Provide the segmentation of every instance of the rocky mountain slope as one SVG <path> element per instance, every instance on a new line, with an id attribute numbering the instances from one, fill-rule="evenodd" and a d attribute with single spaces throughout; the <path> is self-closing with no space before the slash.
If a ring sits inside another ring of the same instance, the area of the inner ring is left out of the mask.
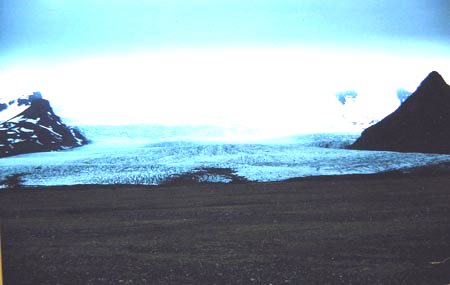
<path id="1" fill-rule="evenodd" d="M 84 137 L 78 129 L 65 125 L 61 120 L 54 112 L 48 101 L 39 96 L 35 93 L 23 101 L 21 105 L 26 107 L 22 112 L 0 123 L 0 157 L 12 156 L 26 153 L 61 150 L 81 146 L 87 144 L 88 140 Z M 7 106 L 3 110 L 8 110 Z"/>
<path id="2" fill-rule="evenodd" d="M 433 71 L 426 78 L 412 95 L 408 97 L 400 107 L 394 112 L 376 124 L 366 129 L 361 136 L 350 148 L 364 150 L 380 150 L 404 152 L 412 152 L 433 153 L 450 154 L 450 88 L 438 72 Z"/>

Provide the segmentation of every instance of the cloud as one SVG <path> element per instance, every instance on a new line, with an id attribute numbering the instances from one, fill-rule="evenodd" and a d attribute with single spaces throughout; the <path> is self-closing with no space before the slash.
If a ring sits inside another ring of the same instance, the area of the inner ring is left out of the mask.
<path id="1" fill-rule="evenodd" d="M 325 44 L 343 44 L 351 46 L 364 43 L 370 44 L 387 45 L 391 41 L 401 42 L 405 39 L 420 41 L 432 40 L 450 45 L 449 1 L 402 0 L 396 1 L 381 0 L 356 3 L 352 0 L 313 1 L 315 0 L 295 1 L 261 0 L 257 1 L 220 0 L 216 1 L 194 0 L 139 0 L 135 1 L 117 0 L 89 0 L 69 1 L 47 0 L 17 0 L 15 1 L 2 1 L 2 29 L 1 38 L 4 54 L 22 56 L 47 56 L 127 51 L 136 49 L 218 45 L 223 46 L 304 44 L 304 43 Z"/>
<path id="2" fill-rule="evenodd" d="M 262 126 L 280 131 L 290 131 L 310 129 L 326 129 L 339 118 L 342 107 L 335 97 L 336 92 L 344 90 L 355 90 L 358 94 L 358 112 L 381 118 L 398 106 L 397 87 L 413 91 L 431 70 L 436 69 L 446 78 L 450 78 L 450 59 L 439 57 L 398 56 L 381 53 L 369 53 L 298 47 L 285 48 L 182 49 L 121 55 L 83 58 L 46 66 L 41 64 L 20 66 L 15 69 L 0 70 L 0 95 L 18 96 L 40 90 L 45 98 L 49 99 L 57 112 L 78 124 L 121 124 L 138 123 L 161 124 L 214 124 L 219 125 Z"/>

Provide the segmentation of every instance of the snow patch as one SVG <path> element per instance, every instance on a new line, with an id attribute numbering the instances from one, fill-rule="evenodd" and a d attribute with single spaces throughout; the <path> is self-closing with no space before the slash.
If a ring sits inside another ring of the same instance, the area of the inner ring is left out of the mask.
<path id="1" fill-rule="evenodd" d="M 36 124 L 40 121 L 39 117 L 38 119 L 34 119 L 28 118 L 30 119 L 26 119 L 25 122 L 32 123 L 32 124 Z"/>
<path id="2" fill-rule="evenodd" d="M 19 131 L 27 133 L 32 133 L 35 131 L 28 129 L 27 129 L 23 127 L 22 127 L 18 129 L 20 130 Z"/>
<path id="3" fill-rule="evenodd" d="M 21 115 L 22 116 L 18 116 L 10 119 L 5 122 L 12 123 L 17 123 L 21 121 L 22 119 L 23 121 L 23 116 Z"/>
<path id="4" fill-rule="evenodd" d="M 52 133 L 55 137 L 59 139 L 62 138 L 62 135 L 58 133 L 57 133 L 52 129 L 54 128 L 43 126 L 44 125 L 39 125 L 40 127 L 45 129 Z"/>
<path id="5" fill-rule="evenodd" d="M 0 123 L 7 121 L 16 116 L 27 109 L 30 106 L 20 105 L 22 106 L 13 105 L 9 105 L 7 109 L 0 111 Z"/>

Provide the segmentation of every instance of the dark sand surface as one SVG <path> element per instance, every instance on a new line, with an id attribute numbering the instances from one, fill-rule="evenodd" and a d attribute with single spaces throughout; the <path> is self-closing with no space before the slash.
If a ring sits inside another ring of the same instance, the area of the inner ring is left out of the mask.
<path id="1" fill-rule="evenodd" d="M 69 186 L 0 191 L 0 214 L 2 226 L 3 258 L 5 284 L 446 284 L 450 282 L 450 228 L 450 175 L 446 172 L 398 173 L 376 175 L 310 178 L 277 183 L 249 183 L 225 185 L 185 185 L 158 187 L 130 186 Z"/>

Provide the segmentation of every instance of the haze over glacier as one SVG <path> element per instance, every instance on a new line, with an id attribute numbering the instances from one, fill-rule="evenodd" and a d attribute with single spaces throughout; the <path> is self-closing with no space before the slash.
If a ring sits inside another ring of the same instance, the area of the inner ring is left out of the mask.
<path id="1" fill-rule="evenodd" d="M 403 87 L 412 93 L 431 68 L 440 67 L 444 77 L 450 77 L 450 61 L 439 58 L 422 58 L 384 54 L 369 54 L 353 52 L 297 48 L 266 48 L 194 50 L 178 50 L 86 58 L 59 64 L 42 65 L 37 63 L 18 67 L 11 70 L 0 72 L 2 83 L 0 93 L 3 97 L 27 94 L 39 89 L 51 102 L 57 112 L 75 124 L 152 124 L 175 125 L 207 125 L 256 127 L 283 133 L 337 131 L 349 131 L 341 117 L 345 114 L 348 120 L 363 122 L 382 118 L 397 108 L 400 103 L 396 95 L 396 90 Z M 335 96 L 340 91 L 355 90 L 359 96 L 350 104 L 342 106 Z"/>
<path id="2" fill-rule="evenodd" d="M 267 0 L 257 1 L 203 1 L 191 0 L 113 1 L 106 6 L 99 0 L 68 2 L 37 0 L 32 2 L 10 1 L 3 3 L 0 67 L 0 97 L 16 97 L 40 90 L 51 103 L 55 111 L 75 124 L 118 124 L 209 125 L 258 127 L 275 134 L 348 130 L 340 123 L 343 108 L 335 98 L 336 93 L 353 89 L 358 93 L 354 108 L 345 110 L 352 120 L 381 119 L 399 105 L 395 92 L 399 87 L 413 92 L 421 80 L 432 70 L 437 70 L 446 78 L 450 78 L 450 70 L 448 4 L 443 1 L 366 1 L 357 5 L 351 0 L 318 2 L 310 0 L 300 2 Z"/>

